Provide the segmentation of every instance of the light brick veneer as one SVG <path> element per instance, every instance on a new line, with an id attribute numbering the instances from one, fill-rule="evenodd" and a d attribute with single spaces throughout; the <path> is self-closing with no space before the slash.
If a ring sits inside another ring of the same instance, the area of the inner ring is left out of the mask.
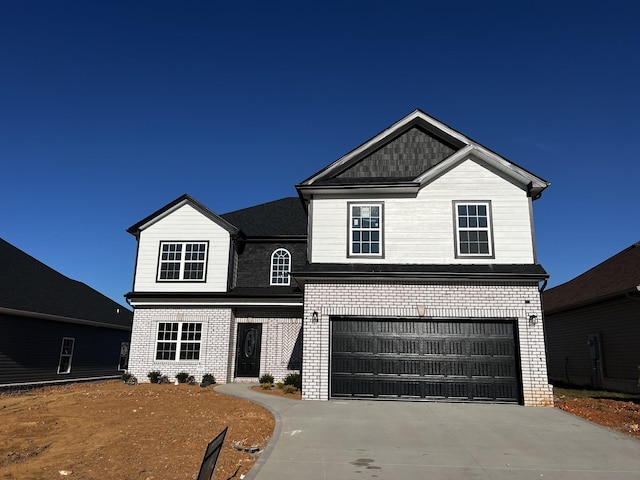
<path id="1" fill-rule="evenodd" d="M 547 379 L 545 349 L 540 296 L 537 283 L 514 284 L 510 283 L 492 284 L 477 282 L 436 282 L 432 283 L 406 282 L 334 283 L 327 281 L 307 281 L 305 288 L 304 314 L 303 399 L 312 400 L 327 400 L 329 396 L 330 316 L 348 316 L 461 319 L 516 318 L 518 325 L 524 404 L 528 406 L 544 406 L 553 404 L 552 390 Z M 537 315 L 538 325 L 529 325 L 529 315 Z M 314 311 L 318 312 L 320 320 L 317 324 L 310 322 Z"/>
<path id="2" fill-rule="evenodd" d="M 190 373 L 199 381 L 206 372 L 214 375 L 218 383 L 225 383 L 236 380 L 256 381 L 256 378 L 234 379 L 237 323 L 262 323 L 261 360 L 260 374 L 271 373 L 277 381 L 283 379 L 288 373 L 299 372 L 301 364 L 301 348 L 302 308 L 278 308 L 252 309 L 220 307 L 199 308 L 171 307 L 158 308 L 138 307 L 134 312 L 129 363 L 129 371 L 143 382 L 148 381 L 147 373 L 156 369 L 167 376 L 173 381 L 176 374 L 183 371 Z M 203 323 L 201 349 L 199 361 L 181 361 L 155 360 L 157 331 L 159 322 L 199 322 Z"/>

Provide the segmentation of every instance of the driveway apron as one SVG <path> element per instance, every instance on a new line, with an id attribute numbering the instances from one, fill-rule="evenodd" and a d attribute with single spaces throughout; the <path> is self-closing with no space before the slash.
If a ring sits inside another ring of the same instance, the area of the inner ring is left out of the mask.
<path id="1" fill-rule="evenodd" d="M 245 479 L 270 480 L 360 479 L 397 479 L 406 478 L 435 480 L 454 479 L 502 480 L 511 479 L 563 480 L 567 479 L 600 480 L 640 479 L 640 442 L 553 408 L 492 404 L 374 401 L 360 400 L 300 401 L 254 392 L 249 384 L 226 384 L 215 388 L 220 393 L 241 397 L 262 404 L 275 415 L 276 426 L 271 440 Z"/>

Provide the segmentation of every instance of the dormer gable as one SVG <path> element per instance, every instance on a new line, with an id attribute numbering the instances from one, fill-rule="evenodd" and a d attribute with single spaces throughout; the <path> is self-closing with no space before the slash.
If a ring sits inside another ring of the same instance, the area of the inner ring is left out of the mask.
<path id="1" fill-rule="evenodd" d="M 415 194 L 427 184 L 467 159 L 472 159 L 519 185 L 533 198 L 537 198 L 549 183 L 485 147 L 420 110 L 416 110 L 296 186 L 301 196 L 305 199 L 314 194 L 331 193 L 340 190 L 363 190 L 372 194 L 383 193 L 394 193 Z"/>
<path id="2" fill-rule="evenodd" d="M 196 200 L 188 194 L 184 194 L 176 199 L 127 229 L 127 232 L 133 235 L 137 238 L 141 232 L 186 205 L 190 206 L 215 223 L 227 231 L 232 235 L 237 235 L 239 230 L 233 225 L 204 205 Z"/>
<path id="3" fill-rule="evenodd" d="M 138 245 L 133 293 L 148 292 L 163 293 L 182 292 L 226 292 L 232 287 L 234 277 L 233 273 L 236 262 L 236 239 L 240 233 L 238 228 L 188 195 L 183 195 L 126 230 L 137 238 Z"/>

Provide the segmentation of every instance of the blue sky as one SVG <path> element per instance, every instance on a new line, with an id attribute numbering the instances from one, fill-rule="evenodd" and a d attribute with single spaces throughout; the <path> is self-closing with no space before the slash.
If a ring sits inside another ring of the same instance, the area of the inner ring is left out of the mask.
<path id="1" fill-rule="evenodd" d="M 136 240 L 124 230 L 185 192 L 220 214 L 295 194 L 295 185 L 418 107 L 553 184 L 534 205 L 539 260 L 551 275 L 549 286 L 563 283 L 640 239 L 637 209 L 640 165 L 632 142 L 638 138 L 640 97 L 640 1 L 513 1 L 275 2 L 49 1 L 3 0 L 0 22 L 0 237 L 64 274 L 85 283 L 121 303 L 132 285 Z"/>

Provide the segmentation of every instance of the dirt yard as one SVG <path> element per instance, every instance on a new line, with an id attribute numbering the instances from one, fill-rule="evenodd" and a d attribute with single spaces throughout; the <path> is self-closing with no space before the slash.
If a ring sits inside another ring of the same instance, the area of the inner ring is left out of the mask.
<path id="1" fill-rule="evenodd" d="M 101 383 L 81 384 L 33 390 L 22 394 L 0 395 L 0 479 L 50 479 L 65 478 L 89 480 L 95 479 L 168 480 L 196 478 L 207 444 L 228 425 L 229 429 L 214 475 L 215 479 L 238 479 L 248 471 L 273 432 L 274 420 L 270 413 L 256 404 L 216 393 L 212 387 L 204 388 L 197 386 L 144 384 L 128 386 L 119 381 Z M 593 398 L 570 390 L 555 394 L 556 407 L 640 440 L 640 402 L 638 398 L 626 399 Z M 285 395 L 279 389 L 263 393 Z M 299 394 L 285 396 L 299 399 Z"/>
<path id="2" fill-rule="evenodd" d="M 211 387 L 203 388 L 199 386 L 144 384 L 129 387 L 118 380 L 97 384 L 78 384 L 34 390 L 21 394 L 0 395 L 0 479 L 50 479 L 65 478 L 89 480 L 119 479 L 168 480 L 196 478 L 208 443 L 228 425 L 229 429 L 217 463 L 214 479 L 238 479 L 249 470 L 257 455 L 245 451 L 262 450 L 273 432 L 274 420 L 271 414 L 263 408 L 247 401 L 218 394 Z"/>
<path id="3" fill-rule="evenodd" d="M 622 394 L 617 398 L 598 398 L 612 395 L 607 392 L 588 392 L 576 390 L 555 389 L 554 401 L 555 407 L 582 418 L 640 440 L 640 398 Z"/>

